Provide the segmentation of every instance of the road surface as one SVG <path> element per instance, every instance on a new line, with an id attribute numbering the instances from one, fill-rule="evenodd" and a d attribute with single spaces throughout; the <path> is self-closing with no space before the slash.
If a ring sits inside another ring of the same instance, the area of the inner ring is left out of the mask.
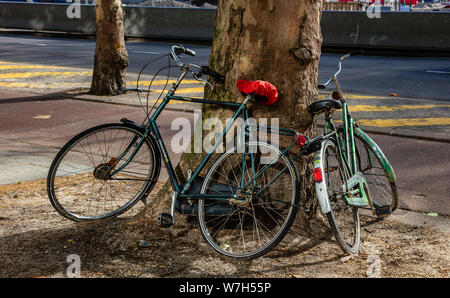
<path id="1" fill-rule="evenodd" d="M 345 61 L 344 69 L 340 78 L 345 91 L 367 95 L 389 96 L 393 92 L 402 97 L 421 99 L 432 99 L 450 101 L 450 58 L 428 57 L 391 57 L 357 56 Z M 95 40 L 68 39 L 62 38 L 23 36 L 19 36 L 4 34 L 0 34 L 0 61 L 19 62 L 77 68 L 92 69 L 95 46 Z M 128 41 L 127 46 L 130 63 L 127 69 L 128 73 L 138 73 L 143 65 L 152 59 L 168 52 L 170 43 L 156 42 L 144 42 Z M 324 53 L 321 57 L 319 71 L 319 81 L 324 81 L 335 71 L 337 61 L 341 54 L 330 54 Z M 202 64 L 207 64 L 211 47 L 204 45 L 185 45 L 197 51 L 197 56 L 189 60 L 195 63 Z M 150 72 L 155 73 L 162 64 L 167 65 L 166 60 L 149 68 Z"/>

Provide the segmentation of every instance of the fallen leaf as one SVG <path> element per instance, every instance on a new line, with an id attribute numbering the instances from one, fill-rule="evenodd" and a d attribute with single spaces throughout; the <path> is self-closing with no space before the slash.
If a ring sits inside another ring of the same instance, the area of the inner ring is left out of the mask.
<path id="1" fill-rule="evenodd" d="M 339 260 L 343 263 L 344 263 L 350 260 L 355 256 L 353 255 L 349 255 L 347 256 L 343 257 Z"/>
<path id="2" fill-rule="evenodd" d="M 296 278 L 306 278 L 302 275 L 294 275 L 291 277 Z"/>
<path id="3" fill-rule="evenodd" d="M 51 115 L 36 115 L 38 116 L 34 116 L 33 119 L 47 119 L 51 118 Z"/>
<path id="4" fill-rule="evenodd" d="M 429 216 L 434 216 L 435 217 L 439 216 L 439 214 L 432 212 L 428 212 L 430 213 L 425 214 Z"/>

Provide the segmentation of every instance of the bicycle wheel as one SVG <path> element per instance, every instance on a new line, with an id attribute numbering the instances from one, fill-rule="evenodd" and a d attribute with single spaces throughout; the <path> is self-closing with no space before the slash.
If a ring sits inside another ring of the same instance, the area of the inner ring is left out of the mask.
<path id="1" fill-rule="evenodd" d="M 200 198 L 198 204 L 198 220 L 201 232 L 204 238 L 213 249 L 223 255 L 235 258 L 255 258 L 265 254 L 281 241 L 288 231 L 296 216 L 299 199 L 298 190 L 299 184 L 296 166 L 288 156 L 278 156 L 282 153 L 276 146 L 262 142 L 245 142 L 245 156 L 236 146 L 220 156 L 213 164 L 206 176 L 201 190 L 202 194 L 214 194 L 235 197 L 224 201 Z"/>
<path id="2" fill-rule="evenodd" d="M 66 218 L 76 221 L 82 221 L 104 219 L 120 215 L 149 193 L 156 182 L 160 169 L 160 160 L 152 139 L 147 137 L 128 165 L 112 177 L 108 176 L 112 171 L 122 166 L 130 157 L 143 135 L 140 129 L 130 125 L 122 124 L 106 124 L 91 128 L 79 134 L 70 140 L 59 152 L 55 158 L 49 170 L 47 181 L 47 190 L 50 201 L 57 211 Z M 127 150 L 124 157 L 119 160 L 119 156 Z"/>
<path id="3" fill-rule="evenodd" d="M 359 251 L 360 243 L 360 228 L 359 213 L 357 208 L 349 206 L 346 201 L 342 187 L 348 176 L 337 147 L 334 141 L 328 140 L 323 146 L 321 153 L 321 159 L 323 163 L 324 173 L 323 177 L 325 187 L 327 192 L 331 210 L 327 215 L 328 220 L 335 236 L 337 242 L 344 252 L 354 254 Z"/>
<path id="4" fill-rule="evenodd" d="M 391 182 L 388 177 L 388 174 L 382 164 L 382 162 L 374 152 L 373 148 L 357 135 L 355 135 L 355 143 L 357 155 L 357 164 L 358 168 L 364 175 L 367 181 L 372 202 L 376 210 L 382 212 L 377 212 L 377 216 L 381 217 L 385 217 L 391 214 L 397 208 L 398 200 L 398 196 L 395 182 Z"/>

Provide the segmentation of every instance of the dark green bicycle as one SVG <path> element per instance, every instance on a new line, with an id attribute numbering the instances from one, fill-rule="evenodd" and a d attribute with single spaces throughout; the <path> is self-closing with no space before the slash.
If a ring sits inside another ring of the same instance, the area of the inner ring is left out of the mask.
<path id="1" fill-rule="evenodd" d="M 327 214 L 341 246 L 351 252 L 356 252 L 359 247 L 359 220 L 357 208 L 370 205 L 379 216 L 388 214 L 396 208 L 395 176 L 385 157 L 369 137 L 354 125 L 336 79 L 337 73 L 333 77 L 340 95 L 339 100 L 317 101 L 310 106 L 310 111 L 314 114 L 325 112 L 327 124 L 325 134 L 310 140 L 305 136 L 291 129 L 276 128 L 250 125 L 247 104 L 251 101 L 264 101 L 265 97 L 249 92 L 242 103 L 227 102 L 175 96 L 176 91 L 189 72 L 196 80 L 206 82 L 201 75 L 207 75 L 222 83 L 225 77 L 204 66 L 181 62 L 179 55 L 184 54 L 194 56 L 196 52 L 179 45 L 171 48 L 169 58 L 175 60 L 182 73 L 152 115 L 146 110 L 146 119 L 141 125 L 123 118 L 120 123 L 103 124 L 89 129 L 72 138 L 57 154 L 49 170 L 47 181 L 47 191 L 51 203 L 62 216 L 75 221 L 98 220 L 115 217 L 123 213 L 140 201 L 145 201 L 157 182 L 163 161 L 173 188 L 170 213 L 161 213 L 158 217 L 158 223 L 163 227 L 169 227 L 174 223 L 175 212 L 196 215 L 202 236 L 213 249 L 226 256 L 237 258 L 256 258 L 268 252 L 282 240 L 293 223 L 299 207 L 300 197 L 300 178 L 294 161 L 304 155 L 315 153 L 315 179 L 319 202 L 323 212 Z M 235 109 L 235 113 L 217 140 L 191 175 L 183 182 L 176 174 L 156 122 L 164 109 L 172 100 L 216 105 Z M 214 153 L 239 118 L 243 126 L 235 138 L 237 143 L 213 160 Z M 252 132 L 262 130 L 292 138 L 292 142 L 284 148 L 264 139 L 252 138 Z M 331 118 L 332 110 L 342 108 L 345 118 L 343 129 L 336 129 Z M 390 196 L 374 196 L 381 178 L 388 182 Z M 340 219 L 344 223 L 350 222 L 350 241 Z M 300 152 L 295 157 L 291 152 L 294 146 L 300 146 Z M 362 145 L 355 144 L 355 137 Z"/>
<path id="2" fill-rule="evenodd" d="M 255 94 L 247 94 L 243 103 L 226 102 L 175 96 L 176 90 L 190 72 L 196 80 L 205 82 L 200 76 L 207 75 L 222 83 L 225 77 L 204 66 L 181 62 L 179 54 L 194 56 L 195 52 L 182 46 L 172 46 L 169 56 L 181 70 L 181 74 L 154 113 L 141 125 L 124 118 L 120 123 L 105 124 L 91 128 L 75 136 L 59 151 L 48 172 L 47 189 L 50 200 L 57 211 L 66 218 L 76 221 L 100 220 L 117 216 L 125 212 L 139 201 L 146 199 L 158 180 L 162 160 L 173 187 L 171 212 L 159 214 L 158 221 L 162 227 L 170 227 L 174 221 L 175 211 L 197 215 L 200 230 L 205 240 L 218 252 L 229 257 L 242 258 L 254 258 L 265 254 L 281 241 L 289 229 L 296 215 L 299 202 L 299 177 L 297 169 L 288 153 L 291 148 L 307 138 L 292 130 L 264 128 L 269 131 L 292 138 L 292 142 L 286 149 L 264 140 L 251 138 L 247 102 L 264 99 Z M 183 181 L 177 176 L 162 138 L 156 121 L 171 100 L 217 105 L 234 109 L 236 113 L 227 124 L 222 134 L 187 180 Z M 237 143 L 207 166 L 214 153 L 239 117 L 244 125 L 236 137 Z M 264 127 L 256 126 L 257 131 Z"/>

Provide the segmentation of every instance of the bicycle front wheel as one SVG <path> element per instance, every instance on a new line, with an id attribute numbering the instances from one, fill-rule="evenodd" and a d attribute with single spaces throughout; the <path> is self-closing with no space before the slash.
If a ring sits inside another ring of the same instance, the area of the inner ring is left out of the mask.
<path id="1" fill-rule="evenodd" d="M 66 218 L 76 221 L 98 220 L 118 216 L 133 206 L 152 189 L 159 174 L 160 166 L 159 156 L 153 143 L 146 137 L 137 151 L 135 150 L 144 135 L 141 130 L 130 125 L 120 124 L 105 124 L 87 130 L 74 137 L 59 151 L 50 168 L 47 180 L 47 190 L 50 201 L 57 211 Z M 124 168 L 114 175 L 110 175 L 115 169 L 119 169 L 127 160 L 131 160 Z"/>
<path id="2" fill-rule="evenodd" d="M 323 146 L 321 153 L 321 159 L 323 163 L 324 173 L 323 178 L 328 196 L 331 210 L 327 215 L 328 220 L 335 236 L 337 242 L 343 251 L 353 254 L 359 252 L 360 242 L 360 228 L 359 213 L 357 208 L 349 206 L 345 198 L 345 194 L 342 188 L 348 176 L 340 155 L 339 150 L 334 141 L 328 140 Z"/>
<path id="3" fill-rule="evenodd" d="M 289 156 L 280 156 L 281 152 L 276 146 L 263 142 L 245 142 L 245 154 L 239 151 L 237 147 L 232 148 L 218 158 L 209 170 L 202 186 L 201 193 L 228 196 L 228 199 L 220 200 L 200 198 L 198 204 L 198 220 L 201 232 L 204 238 L 213 249 L 223 255 L 235 258 L 255 258 L 265 254 L 281 241 L 288 231 L 296 216 L 299 199 L 298 190 L 299 185 L 297 169 Z"/>
<path id="4" fill-rule="evenodd" d="M 395 182 L 389 180 L 387 171 L 383 165 L 383 160 L 380 159 L 378 154 L 375 154 L 373 147 L 369 145 L 366 141 L 357 134 L 355 136 L 355 142 L 357 157 L 357 162 L 358 168 L 364 175 L 368 184 L 371 201 L 377 211 L 377 217 L 386 217 L 396 210 L 398 203 L 398 196 Z"/>

